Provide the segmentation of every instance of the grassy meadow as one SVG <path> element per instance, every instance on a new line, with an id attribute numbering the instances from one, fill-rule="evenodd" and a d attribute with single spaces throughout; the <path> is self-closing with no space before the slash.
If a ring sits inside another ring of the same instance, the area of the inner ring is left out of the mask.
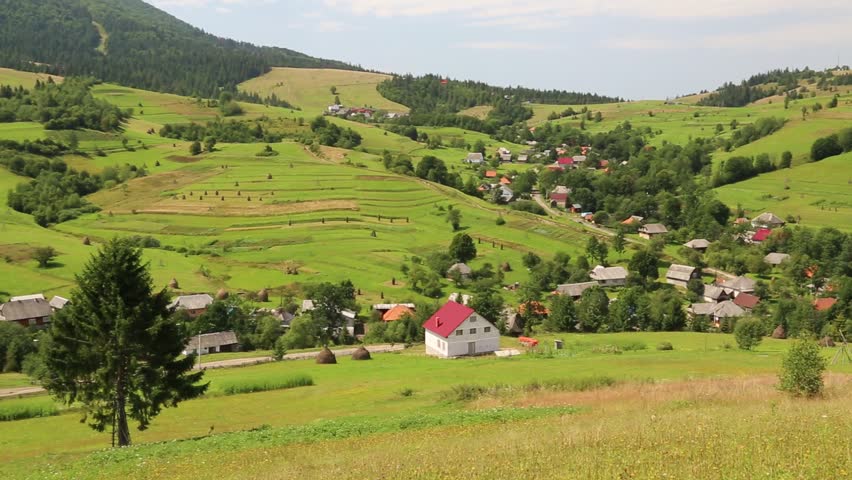
<path id="1" fill-rule="evenodd" d="M 146 432 L 133 432 L 136 447 L 124 452 L 93 453 L 107 445 L 109 434 L 97 433 L 78 423 L 80 411 L 61 409 L 55 416 L 0 422 L 0 471 L 12 478 L 94 478 L 112 473 L 127 478 L 155 478 L 167 468 L 178 478 L 189 478 L 193 462 L 221 468 L 224 477 L 289 478 L 297 474 L 315 479 L 326 466 L 346 477 L 359 471 L 373 478 L 395 457 L 404 478 L 434 478 L 439 472 L 448 478 L 504 477 L 495 468 L 520 468 L 484 460 L 505 454 L 506 445 L 512 445 L 523 464 L 540 465 L 535 455 L 544 455 L 555 479 L 598 455 L 600 461 L 582 466 L 590 473 L 583 478 L 602 478 L 624 465 L 626 453 L 642 444 L 642 462 L 629 466 L 639 478 L 656 478 L 660 468 L 669 468 L 681 478 L 693 459 L 722 447 L 709 441 L 677 448 L 679 461 L 665 465 L 653 456 L 695 434 L 694 426 L 725 445 L 738 445 L 735 433 L 752 432 L 742 448 L 786 447 L 801 438 L 822 442 L 824 464 L 808 457 L 794 461 L 812 469 L 836 468 L 845 453 L 842 442 L 834 442 L 850 424 L 843 405 L 848 405 L 851 365 L 832 366 L 827 398 L 813 401 L 789 400 L 774 390 L 774 374 L 790 342 L 767 339 L 753 352 L 737 351 L 731 335 L 684 333 L 628 333 L 595 335 L 563 334 L 566 348 L 558 352 L 545 346 L 538 354 L 501 359 L 492 357 L 458 360 L 440 360 L 424 356 L 422 347 L 395 354 L 378 354 L 370 362 L 354 362 L 342 356 L 336 366 L 321 366 L 309 361 L 291 361 L 205 372 L 211 388 L 207 396 L 164 411 Z M 454 445 L 471 440 L 481 455 L 466 469 L 444 471 L 423 448 L 425 439 L 439 437 Z M 715 468 L 738 474 L 780 460 L 778 454 L 759 461 L 745 455 L 725 460 Z M 261 383 L 278 384 L 309 376 L 315 385 L 233 395 L 226 392 Z M 43 395 L 0 402 L 0 409 L 39 408 L 52 412 Z M 345 474 L 341 469 L 356 457 L 358 444 L 377 457 L 377 463 Z M 788 435 L 777 436 L 779 423 L 761 420 L 771 415 L 790 421 Z M 657 351 L 657 343 L 671 341 L 674 351 Z M 511 415 L 490 427 L 495 412 Z M 459 392 L 483 386 L 479 394 L 462 396 Z M 281 455 L 294 440 L 301 446 L 291 453 Z M 797 465 L 790 458 L 778 466 L 789 470 Z M 518 347 L 517 339 L 503 338 L 504 346 Z M 544 336 L 541 345 L 550 345 L 554 336 Z M 612 355 L 610 346 L 619 347 L 623 353 Z M 827 414 L 831 421 L 811 422 Z M 238 469 L 237 465 L 249 466 L 251 474 Z M 566 443 L 575 446 L 566 457 Z"/>
<path id="2" fill-rule="evenodd" d="M 304 110 L 306 114 L 313 115 L 321 114 L 330 105 L 334 103 L 335 96 L 330 90 L 335 87 L 343 105 L 350 107 L 366 107 L 394 112 L 408 112 L 409 108 L 384 98 L 376 90 L 376 85 L 391 77 L 387 75 L 363 72 L 328 69 L 287 68 L 273 68 L 270 72 L 240 85 L 241 90 L 265 96 L 274 95 Z"/>

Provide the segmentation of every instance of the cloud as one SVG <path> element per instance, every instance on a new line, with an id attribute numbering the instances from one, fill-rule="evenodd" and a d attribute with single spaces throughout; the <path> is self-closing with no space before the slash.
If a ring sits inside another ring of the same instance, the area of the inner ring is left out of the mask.
<path id="1" fill-rule="evenodd" d="M 431 0 L 427 2 L 420 0 L 325 0 L 326 5 L 335 9 L 342 9 L 358 15 L 373 15 L 381 17 L 439 15 L 463 15 L 469 17 L 488 18 L 533 15 L 546 17 L 559 16 L 564 18 L 608 15 L 649 18 L 729 18 L 759 16 L 791 12 L 813 13 L 818 10 L 836 14 L 852 11 L 852 3 L 847 0 L 789 0 L 780 3 L 775 0 L 610 0 L 604 2 L 597 0 L 539 0 L 535 2 L 523 2 L 516 0 Z"/>
<path id="2" fill-rule="evenodd" d="M 269 5 L 277 3 L 278 0 L 145 0 L 149 3 L 157 7 L 174 7 L 203 8 L 213 7 L 216 12 L 221 13 L 230 13 L 228 6 L 247 5 Z M 222 11 L 227 9 L 228 12 Z"/>
<path id="3" fill-rule="evenodd" d="M 481 42 L 467 42 L 458 44 L 455 46 L 462 48 L 481 50 L 544 50 L 545 46 L 544 45 L 525 42 L 501 41 L 483 41 Z"/>
<path id="4" fill-rule="evenodd" d="M 221 6 L 217 7 L 215 7 L 215 11 L 220 14 L 228 14 L 232 12 L 233 11 L 229 8 Z"/>

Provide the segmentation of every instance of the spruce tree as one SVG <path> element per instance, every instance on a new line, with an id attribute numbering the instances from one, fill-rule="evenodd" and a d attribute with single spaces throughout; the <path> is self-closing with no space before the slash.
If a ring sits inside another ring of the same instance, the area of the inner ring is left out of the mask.
<path id="1" fill-rule="evenodd" d="M 179 402 L 199 396 L 206 391 L 208 384 L 198 384 L 204 373 L 192 371 L 194 356 L 180 357 L 188 339 L 169 315 L 167 290 L 154 291 L 147 264 L 142 264 L 142 251 L 123 240 L 111 240 L 91 259 L 77 278 L 78 286 L 72 294 L 71 302 L 54 317 L 49 335 L 45 356 L 47 374 L 42 383 L 50 393 L 68 405 L 78 402 L 84 407 L 84 419 L 94 430 L 101 431 L 112 428 L 112 445 L 125 446 L 132 444 L 128 421 L 135 421 L 140 431 L 146 429 L 163 407 L 175 407 Z"/>

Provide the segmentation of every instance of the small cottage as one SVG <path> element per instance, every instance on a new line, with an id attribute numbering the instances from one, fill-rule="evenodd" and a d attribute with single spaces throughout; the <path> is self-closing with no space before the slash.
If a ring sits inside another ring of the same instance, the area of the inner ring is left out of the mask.
<path id="1" fill-rule="evenodd" d="M 578 300 L 582 295 L 585 290 L 598 286 L 598 282 L 585 282 L 581 283 L 567 284 L 558 285 L 556 290 L 553 293 L 557 295 L 563 295 L 572 297 L 574 300 Z"/>
<path id="2" fill-rule="evenodd" d="M 770 265 L 774 266 L 778 266 L 790 259 L 790 255 L 783 253 L 777 253 L 773 252 L 768 254 L 764 257 L 764 262 Z"/>
<path id="3" fill-rule="evenodd" d="M 728 293 L 735 297 L 741 293 L 753 293 L 756 285 L 755 281 L 749 278 L 742 276 L 720 282 L 717 282 L 717 286 L 721 287 L 727 291 Z"/>
<path id="4" fill-rule="evenodd" d="M 50 317 L 54 311 L 42 295 L 41 298 L 27 296 L 29 297 L 12 297 L 15 299 L 0 305 L 0 321 L 16 323 L 24 327 L 45 328 L 50 322 Z"/>
<path id="5" fill-rule="evenodd" d="M 667 234 L 668 232 L 667 228 L 661 224 L 648 224 L 639 228 L 639 236 L 646 239 L 650 239 L 658 237 Z"/>
<path id="6" fill-rule="evenodd" d="M 627 285 L 626 284 L 628 273 L 626 269 L 620 266 L 612 267 L 605 267 L 598 265 L 589 274 L 590 278 L 595 281 L 599 285 L 603 287 L 614 287 Z"/>
<path id="7" fill-rule="evenodd" d="M 684 288 L 686 288 L 690 280 L 700 277 L 700 271 L 695 267 L 684 265 L 672 264 L 666 274 L 666 282 L 670 284 Z"/>
<path id="8" fill-rule="evenodd" d="M 171 311 L 182 310 L 186 311 L 190 317 L 194 318 L 199 316 L 206 312 L 208 308 L 214 301 L 213 297 L 208 294 L 196 294 L 192 295 L 185 295 L 179 296 L 169 304 L 169 308 Z"/>
<path id="9" fill-rule="evenodd" d="M 226 352 L 234 352 L 239 351 L 240 346 L 235 333 L 232 331 L 221 332 L 202 334 L 191 337 L 184 349 L 183 353 L 186 355 L 193 354 L 206 354 Z"/>
<path id="10" fill-rule="evenodd" d="M 705 252 L 710 245 L 711 242 L 705 239 L 694 239 L 684 244 L 685 247 L 698 251 L 702 253 Z"/>
<path id="11" fill-rule="evenodd" d="M 770 212 L 766 212 L 751 220 L 751 223 L 754 228 L 763 228 L 770 229 L 782 227 L 787 223 L 779 217 Z"/>

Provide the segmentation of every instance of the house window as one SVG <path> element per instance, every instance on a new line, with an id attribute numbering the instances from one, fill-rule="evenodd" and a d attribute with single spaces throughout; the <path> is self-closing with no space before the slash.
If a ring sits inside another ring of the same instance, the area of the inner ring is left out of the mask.
<path id="1" fill-rule="evenodd" d="M 485 327 L 484 329 L 484 333 L 490 333 L 491 329 L 491 327 Z"/>
<path id="2" fill-rule="evenodd" d="M 477 317 L 474 315 L 473 314 L 470 318 L 470 321 L 473 323 L 477 321 Z"/>
<path id="3" fill-rule="evenodd" d="M 463 330 L 461 329 L 457 330 L 456 331 L 456 336 L 460 336 L 463 335 Z"/>
<path id="4" fill-rule="evenodd" d="M 471 335 L 476 334 L 477 330 L 476 328 L 471 328 L 469 332 Z"/>
<path id="5" fill-rule="evenodd" d="M 36 319 L 28 319 L 27 321 L 29 326 L 33 326 L 36 325 Z"/>

